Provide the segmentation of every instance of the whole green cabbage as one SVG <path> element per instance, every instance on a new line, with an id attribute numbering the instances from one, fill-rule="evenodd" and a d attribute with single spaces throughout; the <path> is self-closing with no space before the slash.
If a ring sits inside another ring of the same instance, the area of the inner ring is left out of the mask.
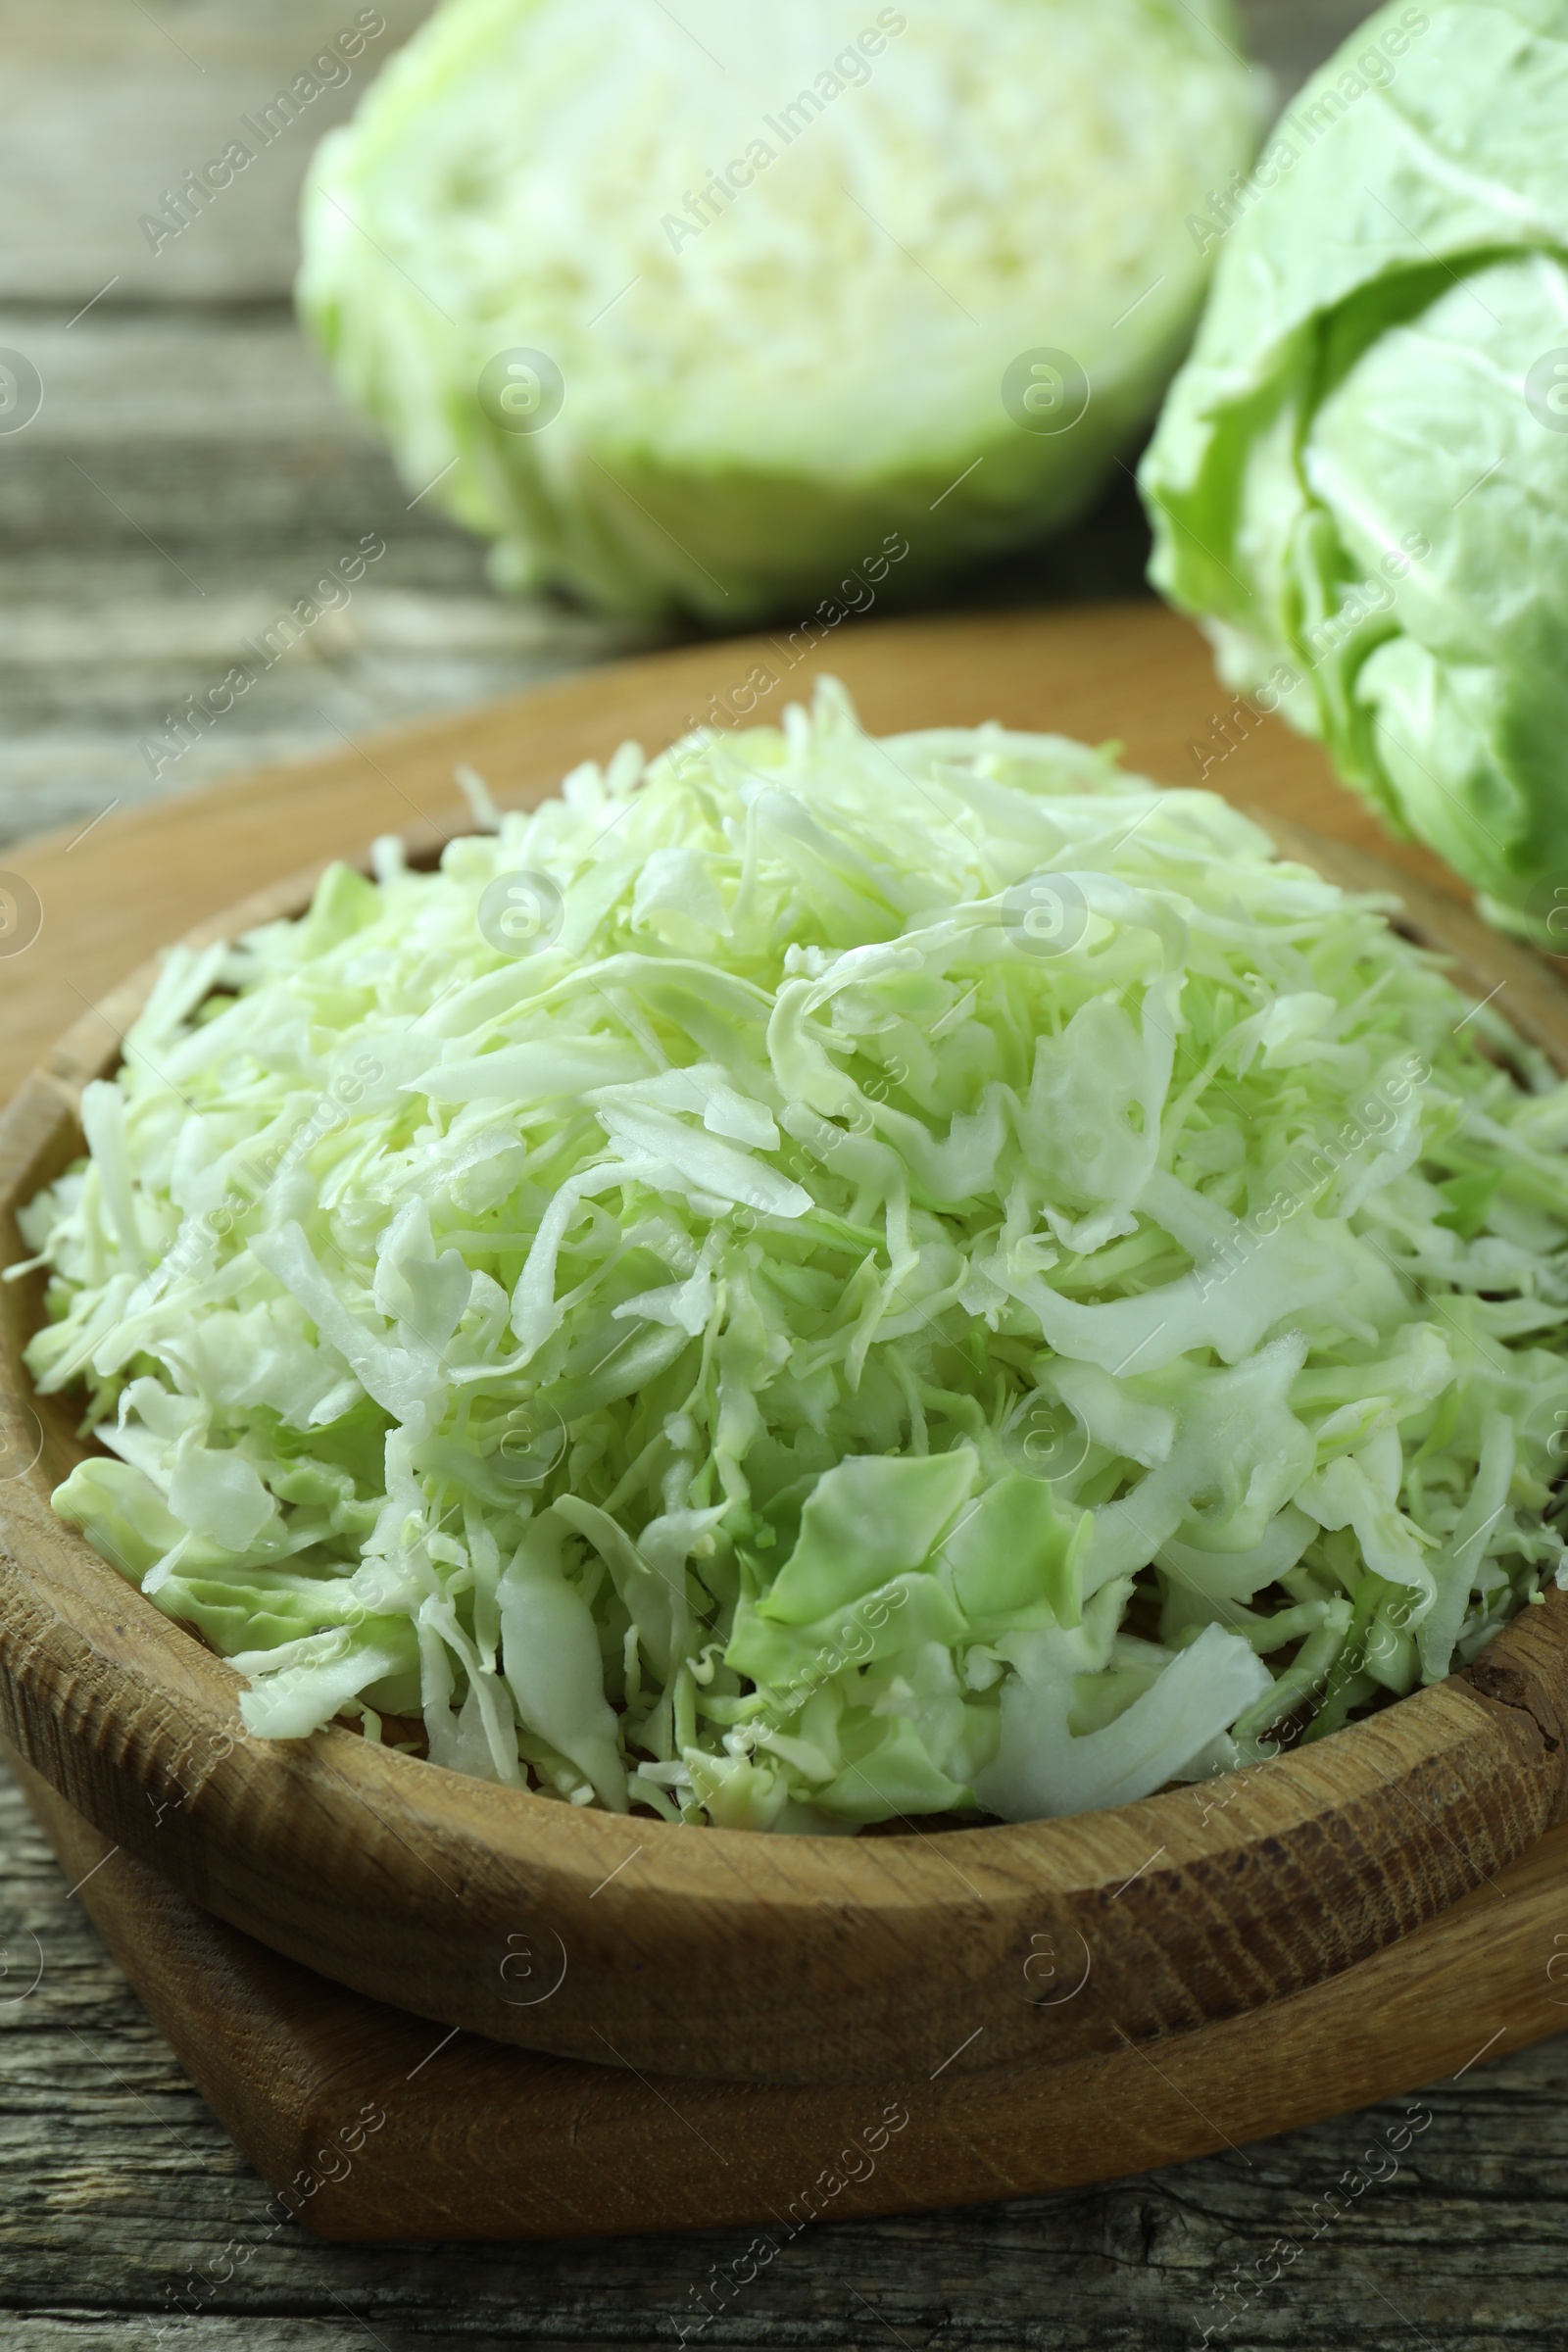
<path id="1" fill-rule="evenodd" d="M 1568 922 L 1568 7 L 1559 0 L 1433 0 L 1381 9 L 1315 77 L 1269 137 L 1254 172 L 1188 220 L 1195 247 L 1218 256 L 1213 295 L 1192 358 L 1175 384 L 1141 476 L 1156 528 L 1153 579 L 1173 601 L 1203 617 L 1227 682 L 1323 741 L 1343 777 L 1474 882 L 1492 918 L 1561 945 Z"/>
<path id="2" fill-rule="evenodd" d="M 671 13 L 653 0 L 447 0 L 319 152 L 306 200 L 300 298 L 347 391 L 385 430 L 411 488 L 496 541 L 501 585 L 564 584 L 598 605 L 634 613 L 685 609 L 733 627 L 765 612 L 795 616 L 842 586 L 857 606 L 1063 522 L 1085 506 L 1152 412 L 1189 338 L 1207 269 L 1182 224 L 1211 174 L 1249 162 L 1257 138 L 1256 81 L 1236 52 L 1228 0 L 1175 7 L 1158 0 L 951 0 L 944 6 L 697 0 Z"/>

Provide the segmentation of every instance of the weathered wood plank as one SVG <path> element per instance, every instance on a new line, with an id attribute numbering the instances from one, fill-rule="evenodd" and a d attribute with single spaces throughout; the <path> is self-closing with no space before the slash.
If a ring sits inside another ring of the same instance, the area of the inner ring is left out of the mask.
<path id="1" fill-rule="evenodd" d="M 0 439 L 0 838 L 97 816 L 108 806 L 189 785 L 431 709 L 483 700 L 651 639 L 547 600 L 503 604 L 486 590 L 481 546 L 410 494 L 368 433 L 341 408 L 286 310 L 273 306 L 240 313 L 94 313 L 71 329 L 34 312 L 0 311 L 0 344 L 25 351 L 43 377 L 45 404 L 26 431 Z M 241 662 L 259 675 L 227 718 L 169 766 L 144 750 L 187 695 L 204 695 Z M 322 613 L 275 663 L 266 632 L 307 598 Z M 343 580 L 343 563 L 372 553 L 357 583 Z"/>
<path id="2" fill-rule="evenodd" d="M 312 149 L 327 128 L 347 115 L 378 68 L 428 11 L 428 0 L 379 0 L 385 29 L 313 75 L 312 66 L 360 16 L 359 0 L 270 0 L 265 11 L 222 0 L 155 0 L 151 9 L 116 0 L 75 0 L 41 11 L 14 0 L 0 12 L 0 194 L 8 233 L 0 246 L 0 298 L 63 303 L 66 315 L 111 284 L 115 301 L 181 302 L 274 297 L 286 292 L 294 270 L 298 194 Z M 222 155 L 230 140 L 249 146 L 254 158 L 191 223 L 164 241 L 141 226 L 187 172 Z M 322 85 L 318 95 L 304 97 L 292 122 L 278 109 L 272 135 L 244 123 L 304 74 Z"/>

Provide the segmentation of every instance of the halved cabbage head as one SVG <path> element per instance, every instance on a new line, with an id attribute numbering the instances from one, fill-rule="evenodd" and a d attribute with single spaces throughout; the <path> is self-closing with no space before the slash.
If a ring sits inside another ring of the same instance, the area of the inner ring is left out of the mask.
<path id="1" fill-rule="evenodd" d="M 1162 792 L 1076 743 L 986 727 L 870 740 L 832 686 L 779 729 L 692 736 L 646 767 L 635 746 L 417 873 L 382 843 L 374 882 L 333 867 L 307 915 L 168 962 L 115 1077 L 86 1090 L 87 1156 L 24 1212 L 26 1239 L 51 1267 L 50 1319 L 27 1352 L 40 1391 L 86 1383 L 103 1444 L 58 1491 L 55 1507 L 146 1592 L 240 1667 L 252 1732 L 294 1739 L 331 1721 L 420 1717 L 434 1762 L 563 1798 L 732 1826 L 818 1831 L 979 1807 L 1014 1819 L 1107 1805 L 1253 1757 L 1285 1717 L 1321 1728 L 1467 1657 L 1561 1565 L 1554 1487 L 1568 1429 L 1568 1090 L 1360 900 L 1275 857 L 1258 828 L 1205 792 Z"/>
<path id="2" fill-rule="evenodd" d="M 1343 778 L 1480 888 L 1484 912 L 1558 951 L 1568 947 L 1568 6 L 1561 0 L 1398 0 L 1370 19 L 1305 89 L 1267 140 L 1252 178 L 1191 220 L 1195 243 L 1218 255 L 1213 294 L 1192 358 L 1174 385 L 1141 477 L 1157 531 L 1152 575 L 1166 595 L 1203 619 L 1227 682 L 1323 741 Z"/>
<path id="3" fill-rule="evenodd" d="M 1081 510 L 1151 412 L 1188 338 L 1207 268 L 1181 224 L 1204 187 L 1251 158 L 1260 87 L 1236 53 L 1228 0 L 1173 9 L 1161 0 L 912 0 L 907 9 L 819 0 L 447 0 L 318 152 L 306 200 L 300 299 L 348 392 L 386 431 L 409 485 L 495 541 L 503 584 L 563 583 L 609 609 L 641 613 L 683 608 L 732 626 L 760 613 L 803 619 L 856 575 L 849 603 L 899 592 L 964 560 L 1022 543 Z"/>

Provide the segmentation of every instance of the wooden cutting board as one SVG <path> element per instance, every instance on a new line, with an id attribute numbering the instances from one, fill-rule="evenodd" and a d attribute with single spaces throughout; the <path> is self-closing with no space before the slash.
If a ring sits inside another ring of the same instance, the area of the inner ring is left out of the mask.
<path id="1" fill-rule="evenodd" d="M 339 2236 L 567 2234 L 778 2218 L 825 2168 L 837 2213 L 1015 2194 L 1146 2167 L 1336 2111 L 1461 2064 L 1487 2036 L 1512 2047 L 1568 2024 L 1555 1955 L 1568 1951 L 1568 1857 L 1558 1831 L 1474 1895 L 1352 1970 L 1246 2017 L 1055 2062 L 989 2070 L 956 2051 L 930 2076 L 855 2085 L 684 2082 L 519 2051 L 443 2031 L 330 1984 L 203 1914 L 33 1783 L 34 1801 L 66 1863 L 129 1976 L 239 2143 L 277 2185 L 299 2175 L 303 2218 Z M 858 627 L 795 660 L 783 639 L 713 645 L 596 672 L 510 704 L 443 720 L 63 838 L 0 853 L 37 906 L 42 928 L 24 952 L 0 960 L 0 1085 L 8 1089 L 53 1038 L 81 1015 L 116 1041 L 95 1001 L 158 946 L 218 909 L 320 857 L 361 854 L 370 834 L 397 829 L 427 843 L 466 822 L 451 771 L 467 760 L 503 801 L 550 787 L 576 759 L 606 756 L 629 733 L 653 749 L 701 718 L 730 724 L 744 701 L 770 719 L 825 667 L 844 675 L 873 729 L 1001 720 L 1122 743 L 1127 762 L 1170 783 L 1204 783 L 1269 816 L 1391 854 L 1368 813 L 1336 787 L 1316 751 L 1217 693 L 1200 639 L 1156 607 Z M 1396 849 L 1439 932 L 1461 888 L 1418 851 Z M 1551 983 L 1496 948 L 1515 1010 Z M 873 2154 L 862 2147 L 881 2104 L 907 2110 L 912 2122 Z M 366 2099 L 387 2111 L 372 2132 L 352 2123 Z M 1469 977 L 1491 986 L 1485 944 Z"/>
<path id="2" fill-rule="evenodd" d="M 1108 2180 L 1248 2143 L 1410 2090 L 1568 2029 L 1568 1824 L 1443 1917 L 1328 1983 L 1241 2018 L 1067 2063 L 963 2073 L 952 2066 L 882 2083 L 739 2085 L 652 2076 L 535 2054 L 441 2028 L 344 1990 L 194 1908 L 152 1869 L 114 1847 L 0 1742 L 65 1873 L 160 2031 L 237 2145 L 276 2193 L 270 2217 L 340 2240 L 541 2239 L 752 2226 L 751 2278 L 810 2222 L 1002 2200 Z M 1076 1955 L 1042 1955 L 1040 1985 L 1051 1968 L 1070 2000 Z M 724 2273 L 688 2326 L 724 2308 Z"/>

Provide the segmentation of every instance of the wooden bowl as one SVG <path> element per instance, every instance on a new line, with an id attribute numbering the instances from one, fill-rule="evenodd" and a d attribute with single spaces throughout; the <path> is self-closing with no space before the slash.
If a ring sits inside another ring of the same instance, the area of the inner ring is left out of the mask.
<path id="1" fill-rule="evenodd" d="M 1241 2014 L 1344 1971 L 1489 1880 L 1568 1812 L 1568 1593 L 1523 1612 L 1471 1669 L 1264 1768 L 1095 1815 L 1052 1822 L 850 1838 L 769 1838 L 592 1812 L 461 1777 L 338 1728 L 286 1744 L 247 1738 L 235 1710 L 239 1678 L 52 1517 L 48 1494 L 80 1453 L 69 1405 L 33 1398 L 19 1354 L 41 1310 L 37 1277 L 0 1287 L 0 1441 L 13 1474 L 0 1487 L 0 1724 L 15 1746 L 87 1819 L 220 1918 L 341 1984 L 426 2018 L 537 2049 L 664 2075 L 800 2082 L 890 2080 L 1091 2054 Z M 79 1090 L 108 1069 L 153 977 L 149 965 L 69 1033 L 0 1121 L 0 1260 L 22 1256 L 15 1211 L 80 1152 Z M 1568 998 L 1542 964 L 1420 883 L 1268 818 L 1281 846 L 1348 884 L 1401 895 L 1413 934 L 1449 953 L 1479 997 L 1506 985 L 1513 1023 L 1568 1070 Z M 191 935 L 199 943 L 304 906 L 314 874 L 274 887 Z"/>

